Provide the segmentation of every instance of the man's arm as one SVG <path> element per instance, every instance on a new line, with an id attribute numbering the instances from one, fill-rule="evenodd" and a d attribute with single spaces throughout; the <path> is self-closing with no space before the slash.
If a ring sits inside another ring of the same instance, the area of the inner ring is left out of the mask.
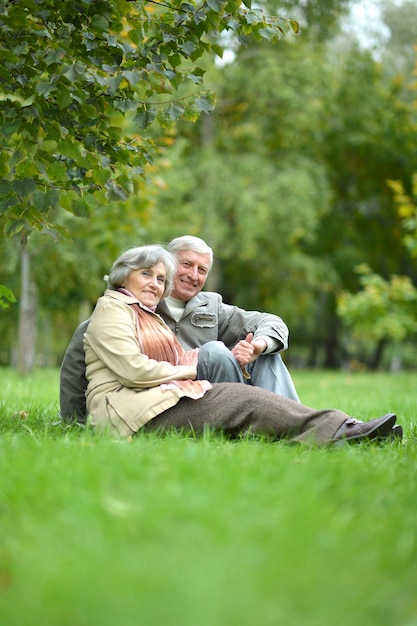
<path id="1" fill-rule="evenodd" d="M 218 316 L 219 320 L 218 335 L 218 339 L 222 341 L 231 349 L 240 341 L 244 340 L 249 333 L 253 333 L 253 340 L 257 345 L 257 340 L 263 338 L 268 338 L 276 343 L 276 348 L 272 350 L 268 349 L 268 353 L 284 350 L 288 348 L 289 331 L 287 326 L 281 318 L 273 314 L 254 311 L 247 311 L 236 306 L 229 305 L 224 303 L 220 300 L 218 307 Z"/>
<path id="2" fill-rule="evenodd" d="M 86 423 L 87 413 L 85 393 L 88 384 L 85 374 L 86 369 L 83 342 L 83 338 L 89 322 L 88 319 L 79 325 L 76 330 L 65 353 L 61 366 L 60 373 L 60 411 L 61 417 L 64 421 L 69 422 L 75 421 L 81 423 Z"/>
<path id="3" fill-rule="evenodd" d="M 213 292 L 201 292 L 187 303 L 182 317 L 178 322 L 173 318 L 164 301 L 160 302 L 157 311 L 171 329 L 175 333 L 185 349 L 190 349 L 201 346 L 210 341 L 222 341 L 230 350 L 250 333 L 254 333 L 255 343 L 262 338 L 268 344 L 266 353 L 273 353 L 287 348 L 289 331 L 285 323 L 276 315 L 254 311 L 246 311 L 238 307 L 224 303 L 220 294 Z"/>

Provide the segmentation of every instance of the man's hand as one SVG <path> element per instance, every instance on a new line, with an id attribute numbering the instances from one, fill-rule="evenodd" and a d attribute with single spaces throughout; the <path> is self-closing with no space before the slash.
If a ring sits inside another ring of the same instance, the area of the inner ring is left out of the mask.
<path id="1" fill-rule="evenodd" d="M 242 367 L 256 360 L 261 353 L 266 349 L 267 345 L 263 339 L 253 340 L 253 333 L 249 333 L 244 340 L 242 340 L 233 347 L 231 351 Z"/>

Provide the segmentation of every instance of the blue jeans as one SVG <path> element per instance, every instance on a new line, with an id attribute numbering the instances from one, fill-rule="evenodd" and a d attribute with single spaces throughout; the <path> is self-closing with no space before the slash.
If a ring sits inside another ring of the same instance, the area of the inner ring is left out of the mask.
<path id="1" fill-rule="evenodd" d="M 291 377 L 279 353 L 262 355 L 246 367 L 251 379 L 246 379 L 243 375 L 239 363 L 232 353 L 222 342 L 212 341 L 203 345 L 199 350 L 197 373 L 197 378 L 201 380 L 205 379 L 214 382 L 239 382 L 260 387 L 266 390 L 291 399 L 300 402 L 298 395 Z"/>

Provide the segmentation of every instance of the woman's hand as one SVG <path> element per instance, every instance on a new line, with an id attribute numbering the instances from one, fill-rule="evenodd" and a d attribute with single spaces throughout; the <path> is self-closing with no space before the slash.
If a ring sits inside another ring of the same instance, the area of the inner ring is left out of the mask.
<path id="1" fill-rule="evenodd" d="M 179 362 L 179 365 L 185 365 L 197 367 L 199 349 L 195 347 L 195 349 L 187 351 L 184 353 Z"/>

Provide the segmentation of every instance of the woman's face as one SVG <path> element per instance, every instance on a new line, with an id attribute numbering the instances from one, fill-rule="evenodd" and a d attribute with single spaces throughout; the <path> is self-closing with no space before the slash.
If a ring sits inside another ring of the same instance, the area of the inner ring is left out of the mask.
<path id="1" fill-rule="evenodd" d="M 166 270 L 164 264 L 161 262 L 150 268 L 143 268 L 131 271 L 126 280 L 123 286 L 135 296 L 141 303 L 149 308 L 155 307 L 159 302 L 165 290 L 166 276 Z"/>

